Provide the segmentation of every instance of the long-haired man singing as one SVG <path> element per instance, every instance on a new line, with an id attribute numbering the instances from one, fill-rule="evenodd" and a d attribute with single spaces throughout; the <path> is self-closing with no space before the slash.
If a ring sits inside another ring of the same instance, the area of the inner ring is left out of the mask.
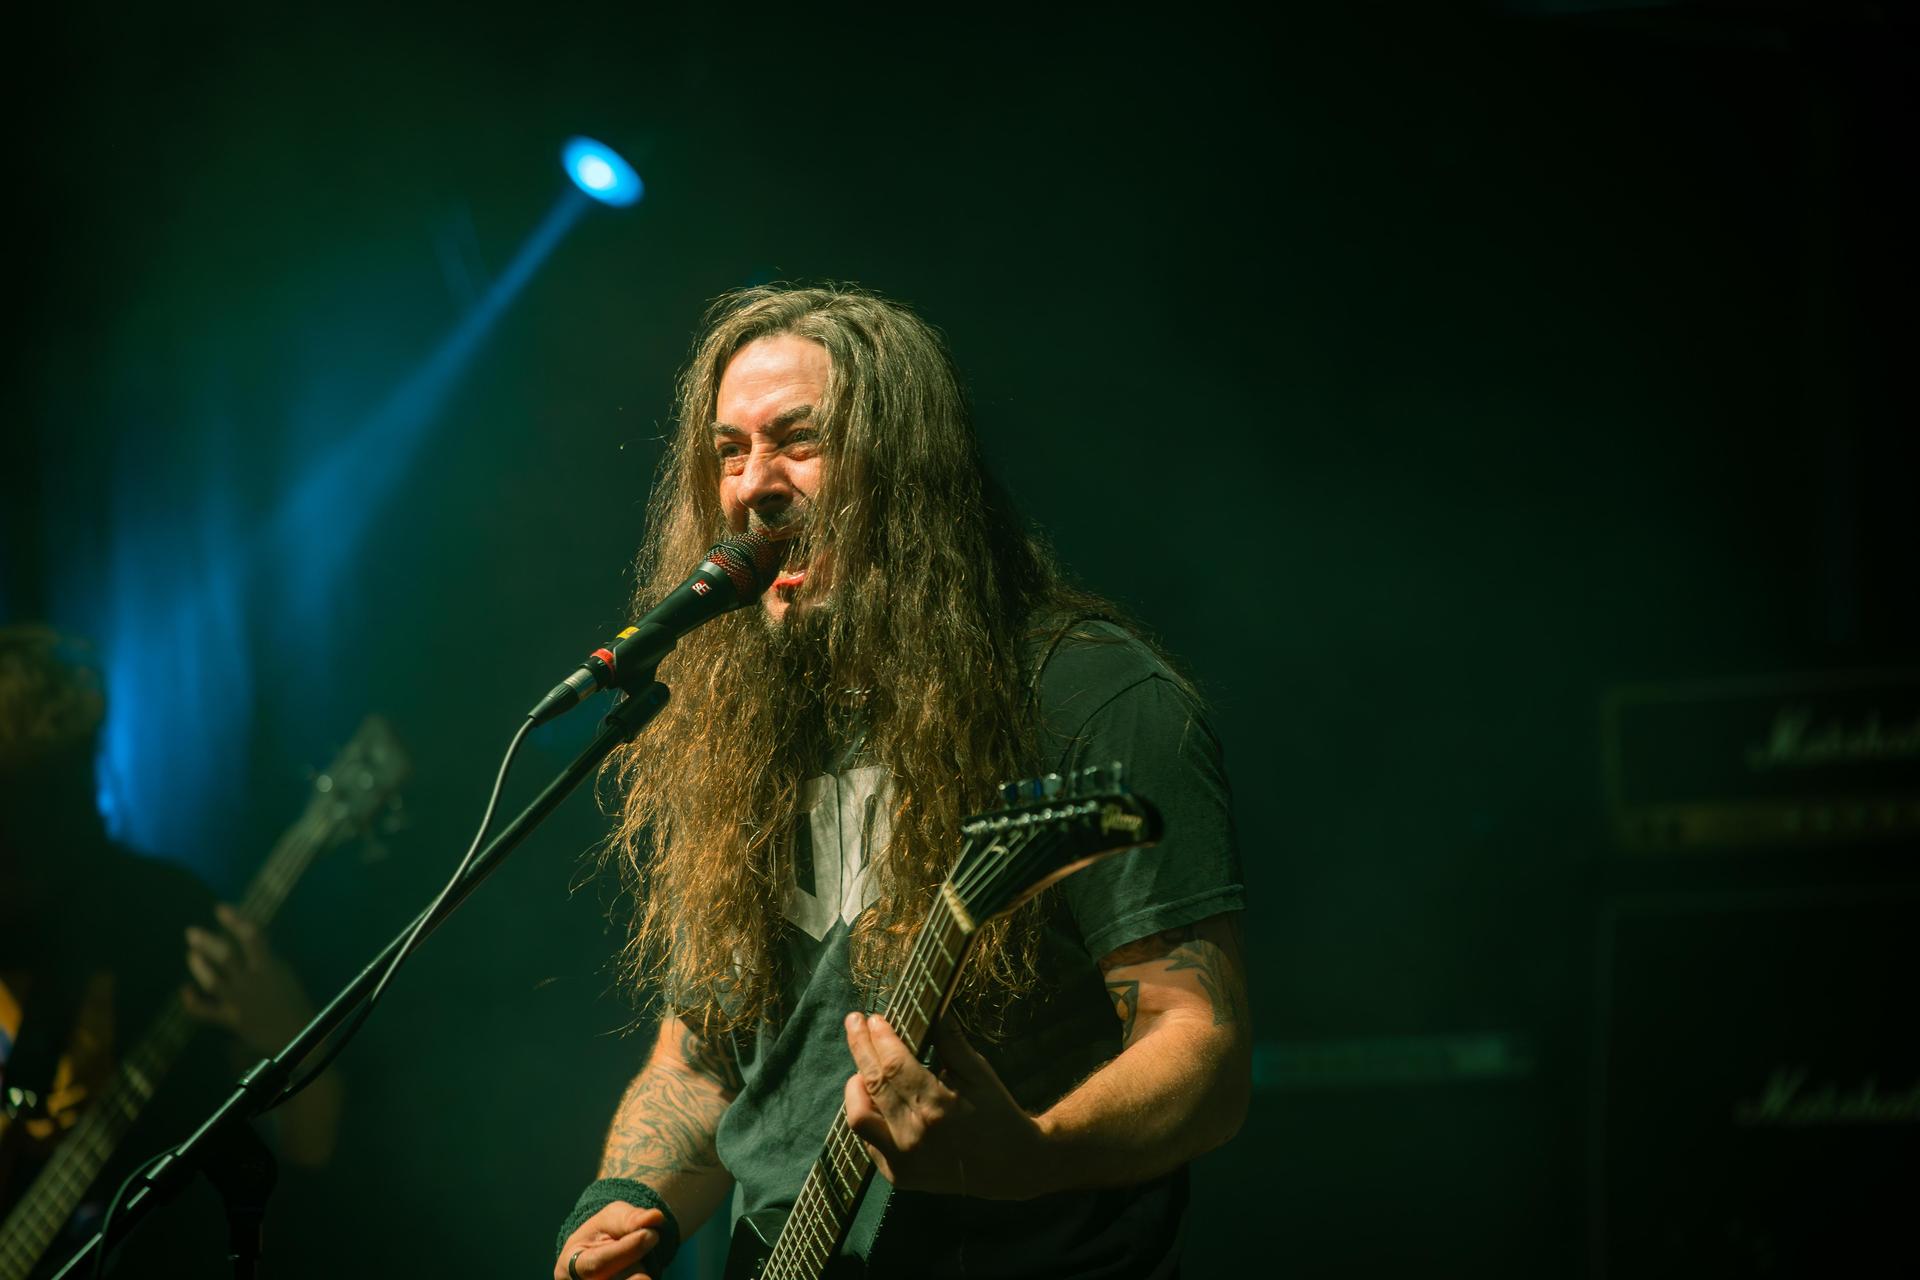
<path id="1" fill-rule="evenodd" d="M 1236 921 L 1244 900 L 1219 749 L 1189 685 L 1101 601 L 1072 588 L 985 473 L 961 388 L 937 333 L 906 308 L 859 290 L 768 288 L 728 294 L 714 306 L 678 388 L 678 424 L 654 495 L 639 575 L 641 603 L 657 599 L 718 538 L 752 529 L 781 542 L 785 567 L 761 603 L 690 633 L 659 669 L 674 694 L 658 720 L 617 759 L 619 822 L 609 851 L 637 900 L 625 971 L 662 1004 L 660 1032 L 615 1112 L 599 1174 L 562 1227 L 555 1280 L 659 1275 L 680 1240 L 733 1194 L 737 1212 L 792 1204 L 840 1103 L 893 1191 L 877 1229 L 855 1229 L 870 1275 L 1157 1277 L 1174 1275 L 1188 1161 L 1234 1134 L 1248 1103 L 1250 1042 Z M 875 1014 L 957 852 L 962 816 L 991 806 L 998 781 L 1116 759 L 1166 818 L 1162 845 L 1097 863 L 983 932 L 928 1071 Z M 1072 426 L 1098 449 L 1098 424 Z"/>

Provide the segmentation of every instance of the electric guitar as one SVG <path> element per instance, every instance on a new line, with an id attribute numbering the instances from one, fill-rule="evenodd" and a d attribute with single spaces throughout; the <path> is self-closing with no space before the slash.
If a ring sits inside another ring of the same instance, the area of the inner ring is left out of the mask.
<path id="1" fill-rule="evenodd" d="M 135 1046 L 122 1055 L 120 1066 L 101 1093 L 58 1142 L 43 1167 L 0 1226 L 0 1280 L 25 1280 L 35 1269 L 201 1024 L 192 1019 L 175 993 Z M 240 914 L 257 925 L 267 925 L 316 856 L 348 833 L 362 830 L 387 807 L 411 767 L 386 721 L 370 715 L 327 770 L 316 777 L 304 813 L 281 837 L 239 903 Z"/>
<path id="2" fill-rule="evenodd" d="M 916 1056 L 924 1056 L 979 927 L 1097 859 L 1159 840 L 1160 818 L 1150 803 L 1126 790 L 1120 763 L 1083 770 L 1063 780 L 1059 774 L 1002 787 L 1004 808 L 967 819 L 962 825 L 963 847 L 954 869 L 942 886 L 913 946 L 902 977 L 886 1001 L 884 1017 Z M 838 1253 L 875 1168 L 866 1147 L 850 1128 L 842 1106 L 791 1210 L 767 1209 L 744 1215 L 735 1228 L 724 1280 L 813 1280 L 862 1274 L 860 1260 Z"/>

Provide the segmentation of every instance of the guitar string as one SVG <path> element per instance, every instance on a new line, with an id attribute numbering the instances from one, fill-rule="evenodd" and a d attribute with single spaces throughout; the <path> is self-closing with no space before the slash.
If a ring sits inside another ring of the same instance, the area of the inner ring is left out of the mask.
<path id="1" fill-rule="evenodd" d="M 956 971 L 965 958 L 949 951 L 944 935 L 949 929 L 958 933 L 958 922 L 943 899 L 940 903 L 941 913 L 946 916 L 946 925 L 940 925 L 931 913 L 902 981 L 896 988 L 896 1006 L 888 1011 L 892 1022 L 905 1011 L 897 1005 L 901 994 L 906 993 L 919 1022 L 911 1027 L 910 1040 L 921 1040 L 917 1048 L 924 1048 L 924 1038 L 930 1031 L 942 992 L 930 992 L 932 951 L 939 950 L 944 960 Z M 1016 859 L 1031 851 L 1045 830 L 1031 827 L 1020 832 L 1006 849 L 1006 860 Z M 829 1137 L 842 1139 L 842 1154 L 863 1157 L 866 1149 L 852 1138 L 851 1130 L 837 1124 Z M 972 874 L 960 877 L 974 890 L 996 873 L 991 865 L 983 862 Z M 925 990 L 934 1008 L 922 1008 L 915 996 Z M 966 934 L 954 939 L 964 954 Z"/>
<path id="2" fill-rule="evenodd" d="M 943 960 L 956 969 L 962 961 L 949 948 L 943 934 L 950 930 L 958 932 L 958 922 L 943 898 L 936 901 L 947 922 L 942 926 L 932 913 L 916 944 L 902 980 L 896 987 L 896 1003 L 889 1011 L 889 1020 L 894 1022 L 903 1011 L 897 1001 L 902 993 L 917 993 L 931 985 L 932 952 L 940 951 Z M 1019 832 L 1018 837 L 1007 850 L 1007 858 L 1015 858 L 1027 852 L 1044 832 L 1030 827 Z M 983 862 L 969 874 L 964 872 L 959 879 L 970 887 L 958 892 L 971 893 L 996 872 L 991 865 Z M 913 1028 L 913 1038 L 922 1038 L 930 1031 L 934 1010 L 921 1008 L 916 1000 L 911 1000 L 914 1011 L 926 1025 Z M 829 1137 L 840 1137 L 863 1157 L 866 1149 L 853 1141 L 851 1131 L 837 1125 Z M 929 998 L 937 1005 L 939 996 L 929 992 Z M 963 849 L 960 861 L 965 861 L 970 849 Z M 954 942 L 965 944 L 963 935 Z"/>
<path id="3" fill-rule="evenodd" d="M 149 1098 L 191 1034 L 193 1025 L 177 992 L 79 1123 L 63 1139 L 27 1193 L 8 1216 L 7 1249 L 0 1261 L 37 1263 L 84 1192 Z M 314 857 L 343 827 L 336 805 L 315 802 L 280 839 L 242 897 L 241 913 L 258 925 L 270 920 Z"/>
<path id="4" fill-rule="evenodd" d="M 951 880 L 966 897 L 995 877 L 1005 877 L 1011 867 L 1029 867 L 1040 860 L 1032 855 L 1046 844 L 1041 837 L 1050 837 L 1061 820 L 1089 815 L 1091 808 L 1069 804 L 1027 816 L 1022 826 L 1011 835 L 1002 830 L 1002 856 L 996 860 L 982 860 L 971 867 L 963 867 Z M 955 970 L 963 962 L 969 935 L 961 932 L 944 899 L 940 905 L 962 954 L 958 959 L 947 949 L 947 939 L 929 914 L 929 925 L 922 936 L 927 947 L 918 946 L 900 987 L 907 992 L 926 989 L 932 950 L 938 950 Z M 865 1147 L 845 1124 L 845 1106 L 829 1131 L 828 1154 L 830 1163 L 849 1166 L 849 1172 L 834 1168 L 842 1188 L 864 1174 L 871 1162 Z M 924 1022 L 907 1040 L 913 1040 L 929 1032 L 943 992 L 929 995 L 936 1009 L 924 1009 L 915 999 L 911 1006 Z M 967 862 L 965 853 L 959 862 Z M 1013 875 L 1017 882 L 1024 877 Z"/>
<path id="5" fill-rule="evenodd" d="M 802 1274 L 816 1276 L 831 1257 L 843 1224 L 821 1221 L 825 1189 L 822 1165 L 817 1163 L 804 1183 L 792 1214 L 800 1219 L 790 1251 L 780 1248 L 788 1234 L 784 1229 L 763 1273 L 763 1280 L 803 1280 Z M 1070 807 L 1057 813 L 1049 809 L 1008 842 L 998 866 L 984 860 L 970 871 L 949 879 L 957 886 L 964 885 L 969 896 L 990 876 L 1003 875 L 1011 865 L 1030 865 L 1039 859 L 1030 857 L 1053 822 L 1076 815 Z M 842 1214 L 851 1214 L 853 1196 L 848 1187 L 856 1188 L 872 1164 L 863 1143 L 859 1143 L 846 1125 L 843 1107 L 830 1130 L 826 1162 L 841 1190 Z M 957 969 L 958 963 L 946 946 L 942 929 L 931 912 L 927 926 L 916 945 L 903 988 L 927 981 L 932 950 L 941 950 L 945 959 Z M 967 935 L 959 932 L 957 921 L 943 898 L 939 903 L 948 928 L 954 931 L 964 959 Z M 919 1034 L 930 1030 L 931 1020 L 915 1001 L 915 1010 L 929 1023 Z M 970 850 L 962 849 L 961 862 Z M 1081 808 L 1078 817 L 1090 811 Z"/>
<path id="6" fill-rule="evenodd" d="M 873 1165 L 864 1143 L 851 1131 L 843 1105 L 830 1128 L 822 1162 L 816 1162 L 803 1183 L 788 1221 L 799 1218 L 800 1235 L 794 1238 L 794 1250 L 817 1249 L 816 1268 L 830 1257 L 842 1224 L 834 1221 L 831 1232 L 821 1218 L 827 1191 L 822 1166 L 831 1173 L 840 1192 L 835 1197 L 844 1207 L 835 1217 L 850 1217 L 859 1186 Z M 915 943 L 888 1010 L 888 1021 L 899 1031 L 900 995 L 916 993 L 930 985 L 934 950 L 956 971 L 964 961 L 969 935 L 962 931 L 945 897 L 940 895 Z M 947 879 L 957 894 L 970 899 L 980 887 L 1024 857 L 1047 831 L 1047 825 L 1063 816 L 1051 808 L 1030 816 L 1016 832 L 996 832 L 1004 851 L 1000 860 L 982 859 Z M 761 1280 L 785 1280 L 796 1260 L 782 1249 L 790 1234 L 783 1226 Z M 935 1008 L 923 1010 L 916 999 L 910 1001 L 921 1022 L 907 1039 L 921 1039 L 930 1033 L 942 992 L 928 995 Z M 973 837 L 966 838 L 956 862 L 964 865 L 972 853 Z M 958 957 L 949 947 L 943 934 L 950 930 L 957 933 Z"/>
<path id="7" fill-rule="evenodd" d="M 853 1136 L 843 1107 L 838 1110 L 829 1129 L 822 1161 L 816 1162 L 803 1183 L 787 1221 L 799 1228 L 795 1233 L 783 1228 L 769 1257 L 763 1280 L 779 1280 L 794 1273 L 794 1266 L 817 1265 L 831 1252 L 831 1242 L 825 1243 L 826 1254 L 815 1260 L 810 1254 L 821 1248 L 826 1227 L 820 1220 L 826 1188 L 822 1167 L 830 1171 L 842 1193 L 834 1197 L 850 1210 L 855 1191 L 871 1164 L 864 1146 Z M 937 940 L 936 915 L 943 913 L 951 918 L 943 898 L 937 897 L 926 926 L 915 939 L 899 988 L 924 978 Z M 972 840 L 964 841 L 959 859 L 963 862 L 972 852 Z"/>
<path id="8" fill-rule="evenodd" d="M 851 1133 L 842 1107 L 831 1126 L 823 1161 L 816 1164 L 804 1182 L 788 1221 L 798 1220 L 789 1246 L 784 1244 L 791 1234 L 783 1229 L 763 1274 L 763 1280 L 784 1280 L 817 1274 L 831 1257 L 847 1217 L 851 1215 L 858 1189 L 873 1165 L 864 1145 Z M 919 937 L 899 990 L 928 985 L 933 951 L 938 950 L 954 969 L 964 957 L 966 936 L 943 897 Z M 830 1171 L 838 1188 L 839 1211 L 828 1218 L 822 1199 L 826 1191 L 825 1174 Z M 1035 842 L 1033 830 L 1022 831 L 1009 853 L 1018 853 Z M 947 945 L 949 932 L 962 953 L 957 959 Z M 959 880 L 978 887 L 979 877 L 962 875 Z M 964 862 L 971 851 L 971 839 L 958 860 Z M 927 1011 L 914 1004 L 915 1010 L 927 1019 Z"/>
<path id="9" fill-rule="evenodd" d="M 958 966 L 941 928 L 930 912 L 927 927 L 917 938 L 897 990 L 909 992 L 924 987 L 931 974 L 934 952 L 939 952 L 948 965 Z M 1038 842 L 1048 821 L 1067 815 L 1047 811 L 1032 817 L 1015 833 L 1016 837 L 1004 852 L 1002 863 L 1025 854 Z M 987 861 L 965 868 L 949 881 L 966 894 L 978 889 L 982 882 L 1004 872 L 1004 865 L 998 869 Z M 959 929 L 942 897 L 938 904 L 947 916 L 948 929 Z M 964 863 L 972 850 L 971 838 L 956 861 Z M 916 1013 L 928 1021 L 927 1010 L 916 1002 L 910 1002 Z M 896 1004 L 889 1012 L 898 1015 L 902 1009 Z M 916 1035 L 925 1033 L 925 1029 L 916 1029 Z"/>

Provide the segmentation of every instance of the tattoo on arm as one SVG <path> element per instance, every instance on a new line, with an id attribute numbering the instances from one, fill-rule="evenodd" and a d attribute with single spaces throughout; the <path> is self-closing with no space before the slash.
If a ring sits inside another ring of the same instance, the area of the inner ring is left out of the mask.
<path id="1" fill-rule="evenodd" d="M 1139 982 L 1135 980 L 1112 981 L 1107 980 L 1106 989 L 1121 1024 L 1121 1045 L 1125 1046 L 1131 1042 L 1138 1009 Z"/>
<path id="2" fill-rule="evenodd" d="M 1110 975 L 1114 969 L 1163 961 L 1166 972 L 1192 971 L 1209 1002 L 1215 1026 L 1228 1026 L 1246 1020 L 1245 999 L 1242 985 L 1227 951 L 1210 939 L 1202 936 L 1198 926 L 1190 925 L 1154 934 L 1118 948 L 1101 961 L 1101 968 L 1108 973 L 1107 989 L 1123 1027 L 1123 1044 L 1130 1041 L 1138 1014 L 1139 981 L 1114 980 Z"/>
<path id="3" fill-rule="evenodd" d="M 1229 967 L 1225 951 L 1218 944 L 1202 939 L 1195 939 L 1176 947 L 1170 955 L 1169 971 L 1194 970 L 1198 981 L 1209 998 L 1215 1026 L 1228 1026 L 1245 1019 L 1239 985 Z"/>
<path id="4" fill-rule="evenodd" d="M 737 1094 L 745 1084 L 730 1041 L 709 1040 L 688 1029 L 684 1033 L 681 1045 L 682 1056 L 690 1068 L 719 1085 L 729 1098 Z"/>
<path id="5" fill-rule="evenodd" d="M 636 1077 L 623 1097 L 606 1140 L 600 1172 L 601 1177 L 626 1177 L 649 1181 L 668 1175 L 701 1175 L 723 1171 L 715 1143 L 715 1131 L 729 1101 L 714 1094 L 701 1078 L 668 1065 L 650 1065 Z"/>

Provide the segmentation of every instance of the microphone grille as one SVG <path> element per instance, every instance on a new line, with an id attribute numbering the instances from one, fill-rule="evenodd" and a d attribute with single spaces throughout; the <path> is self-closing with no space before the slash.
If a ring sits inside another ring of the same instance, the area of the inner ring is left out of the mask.
<path id="1" fill-rule="evenodd" d="M 707 559 L 725 572 L 743 602 L 755 600 L 766 591 L 778 573 L 782 558 L 779 545 L 758 532 L 749 531 L 720 542 L 709 551 Z"/>

